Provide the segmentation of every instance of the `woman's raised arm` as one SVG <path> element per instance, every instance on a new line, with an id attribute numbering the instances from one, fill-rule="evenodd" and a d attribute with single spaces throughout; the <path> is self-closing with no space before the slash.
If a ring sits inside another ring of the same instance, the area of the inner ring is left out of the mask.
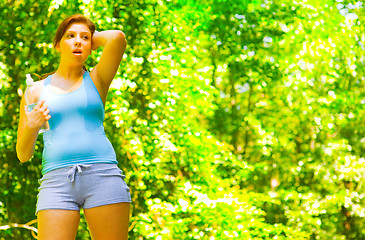
<path id="1" fill-rule="evenodd" d="M 104 100 L 105 100 L 109 87 L 117 71 L 121 61 L 127 44 L 124 33 L 118 30 L 106 30 L 108 31 L 95 32 L 92 39 L 92 49 L 94 50 L 101 46 L 104 47 L 101 57 L 99 61 L 90 74 L 94 81 L 99 85 L 98 89 Z"/>

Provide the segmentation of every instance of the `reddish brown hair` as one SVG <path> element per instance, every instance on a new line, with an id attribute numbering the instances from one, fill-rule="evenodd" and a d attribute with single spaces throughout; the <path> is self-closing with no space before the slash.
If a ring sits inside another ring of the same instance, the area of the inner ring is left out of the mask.
<path id="1" fill-rule="evenodd" d="M 53 46 L 55 49 L 57 45 L 61 40 L 63 36 L 66 32 L 71 26 L 72 24 L 77 23 L 82 23 L 86 25 L 89 29 L 91 33 L 92 37 L 95 32 L 96 27 L 94 23 L 89 19 L 83 15 L 81 14 L 76 14 L 68 17 L 62 21 L 62 22 L 57 29 L 53 42 Z M 52 73 L 48 73 L 41 75 L 34 73 L 39 79 L 40 80 L 44 79 L 50 75 L 54 73 L 55 72 L 50 72 Z M 84 65 L 83 68 L 86 72 L 87 70 L 85 66 Z"/>
<path id="2" fill-rule="evenodd" d="M 91 33 L 91 35 L 93 35 L 95 31 L 95 24 L 89 19 L 83 15 L 81 14 L 74 14 L 76 15 L 72 15 L 63 20 L 63 21 L 59 26 L 57 29 L 56 34 L 53 41 L 53 46 L 55 47 L 58 45 L 66 31 L 70 28 L 72 24 L 77 23 L 82 23 L 86 25 L 89 29 Z"/>

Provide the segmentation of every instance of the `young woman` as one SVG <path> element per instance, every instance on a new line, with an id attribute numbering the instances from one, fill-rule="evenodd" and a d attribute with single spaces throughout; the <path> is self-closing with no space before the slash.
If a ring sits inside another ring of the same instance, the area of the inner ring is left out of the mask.
<path id="1" fill-rule="evenodd" d="M 83 15 L 78 14 L 66 18 L 58 27 L 54 41 L 54 46 L 61 56 L 58 68 L 55 72 L 44 79 L 35 83 L 41 94 L 41 99 L 33 110 L 29 111 L 26 107 L 24 97 L 21 102 L 17 142 L 16 148 L 18 157 L 21 162 L 26 162 L 33 156 L 34 146 L 40 129 L 47 120 L 51 129 L 43 134 L 44 146 L 42 161 L 42 172 L 43 176 L 40 182 L 36 213 L 38 221 L 38 236 L 40 240 L 62 240 L 75 239 L 77 232 L 80 216 L 79 211 L 82 207 L 93 239 L 98 240 L 128 239 L 129 211 L 131 199 L 128 187 L 124 181 L 124 176 L 118 167 L 115 152 L 110 142 L 105 135 L 103 124 L 105 103 L 109 87 L 117 71 L 126 47 L 126 42 L 124 32 L 117 30 L 111 30 L 100 32 L 95 32 L 95 25 Z M 100 60 L 90 73 L 84 69 L 84 63 L 92 51 L 104 46 Z"/>

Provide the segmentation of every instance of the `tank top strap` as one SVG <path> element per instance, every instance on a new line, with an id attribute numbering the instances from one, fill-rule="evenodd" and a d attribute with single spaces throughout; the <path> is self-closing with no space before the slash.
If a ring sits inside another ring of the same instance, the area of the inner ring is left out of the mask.
<path id="1" fill-rule="evenodd" d="M 41 92 L 40 99 L 44 98 L 44 97 L 46 90 L 50 84 L 51 80 L 51 75 L 49 75 L 49 77 L 48 75 L 44 81 L 44 85 Z"/>
<path id="2" fill-rule="evenodd" d="M 46 86 L 50 85 L 51 79 L 52 74 L 48 76 L 47 76 L 44 83 L 44 86 Z"/>
<path id="3" fill-rule="evenodd" d="M 84 76 L 83 74 L 83 79 L 88 86 L 94 86 L 94 83 L 92 79 L 91 78 L 90 73 L 89 71 L 85 71 Z"/>
<path id="4" fill-rule="evenodd" d="M 85 88 L 87 85 L 87 87 L 90 92 L 91 95 L 92 93 L 94 97 L 100 100 L 100 101 L 102 105 L 104 110 L 105 110 L 105 107 L 100 94 L 95 84 L 90 75 L 90 72 L 88 71 L 87 70 L 84 74 L 84 78 Z"/>
<path id="5" fill-rule="evenodd" d="M 91 79 L 88 71 L 85 71 L 83 75 L 83 81 L 87 84 L 88 84 L 89 86 L 90 82 Z M 90 77 L 90 81 L 89 79 Z"/>

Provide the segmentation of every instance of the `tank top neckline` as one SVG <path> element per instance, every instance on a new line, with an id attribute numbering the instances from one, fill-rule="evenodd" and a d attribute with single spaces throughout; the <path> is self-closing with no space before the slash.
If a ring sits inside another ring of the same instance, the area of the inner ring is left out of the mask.
<path id="1" fill-rule="evenodd" d="M 57 93 L 52 90 L 51 85 L 51 81 L 53 74 L 47 77 L 46 81 L 45 82 L 45 87 L 46 85 L 49 89 L 48 93 L 49 92 L 54 95 L 59 96 L 66 96 L 77 92 L 84 87 L 85 81 L 85 75 L 89 72 L 85 71 L 83 74 L 82 78 L 83 78 L 80 86 L 76 89 L 70 92 L 64 93 Z"/>

